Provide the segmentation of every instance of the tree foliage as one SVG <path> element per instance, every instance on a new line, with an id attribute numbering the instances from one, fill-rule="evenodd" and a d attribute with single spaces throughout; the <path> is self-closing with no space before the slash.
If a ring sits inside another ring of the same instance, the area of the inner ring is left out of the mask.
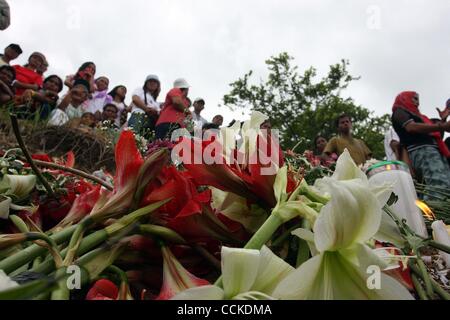
<path id="1" fill-rule="evenodd" d="M 301 151 L 312 148 L 314 138 L 319 134 L 329 139 L 336 134 L 335 120 L 340 114 L 345 113 L 351 116 L 353 121 L 353 136 L 363 139 L 376 157 L 381 160 L 384 156 L 383 140 L 385 131 L 389 126 L 390 120 L 387 114 L 380 117 L 375 116 L 372 112 L 360 105 L 356 105 L 352 98 L 342 98 L 341 93 L 353 81 L 360 78 L 351 76 L 347 70 L 349 62 L 343 59 L 339 64 L 331 65 L 327 75 L 319 81 L 316 80 L 316 69 L 311 67 L 300 74 L 297 66 L 290 65 L 293 58 L 286 53 L 282 53 L 265 61 L 269 71 L 268 79 L 257 84 L 251 84 L 252 70 L 231 84 L 231 91 L 222 98 L 226 106 L 260 111 L 270 116 L 272 127 L 279 129 L 281 142 L 284 149 L 291 149 L 296 146 L 296 151 Z"/>

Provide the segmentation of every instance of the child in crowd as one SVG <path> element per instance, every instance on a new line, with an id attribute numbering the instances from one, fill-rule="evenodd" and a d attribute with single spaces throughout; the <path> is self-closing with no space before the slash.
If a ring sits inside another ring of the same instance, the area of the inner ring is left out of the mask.
<path id="1" fill-rule="evenodd" d="M 119 85 L 115 87 L 109 93 L 109 97 L 110 95 L 113 100 L 110 102 L 113 104 L 118 108 L 118 112 L 117 117 L 115 121 L 115 126 L 119 127 L 123 126 L 126 122 L 127 120 L 127 116 L 128 112 L 131 112 L 132 107 L 128 107 L 125 103 L 125 100 L 127 92 L 127 88 L 123 85 Z"/>
<path id="2" fill-rule="evenodd" d="M 79 126 L 78 128 L 82 131 L 89 133 L 93 132 L 97 122 L 96 121 L 94 114 L 90 112 L 84 112 L 80 120 Z"/>
<path id="3" fill-rule="evenodd" d="M 51 125 L 63 125 L 71 119 L 77 118 L 81 118 L 87 107 L 86 102 L 88 98 L 89 90 L 89 83 L 84 80 L 76 80 L 74 84 L 72 89 L 59 101 L 58 108 L 52 111 L 48 124 Z"/>
<path id="4" fill-rule="evenodd" d="M 95 79 L 96 90 L 93 94 L 91 99 L 88 102 L 87 111 L 93 113 L 98 121 L 102 120 L 102 115 L 103 107 L 107 104 L 112 102 L 112 97 L 108 93 L 109 79 L 103 76 Z"/>
<path id="5" fill-rule="evenodd" d="M 119 129 L 119 125 L 118 127 L 115 123 L 118 113 L 118 109 L 116 105 L 112 103 L 107 103 L 103 108 L 101 123 L 99 123 L 100 126 L 113 128 L 114 129 Z"/>
<path id="6" fill-rule="evenodd" d="M 29 118 L 30 119 L 35 117 L 39 114 L 39 120 L 45 120 L 49 117 L 50 113 L 56 106 L 57 102 L 59 98 L 58 94 L 62 91 L 63 87 L 63 82 L 61 78 L 56 75 L 51 75 L 45 79 L 43 85 L 42 89 L 36 91 L 28 89 L 24 93 L 21 97 L 16 98 L 16 105 L 23 105 L 21 113 L 23 114 L 25 118 Z"/>

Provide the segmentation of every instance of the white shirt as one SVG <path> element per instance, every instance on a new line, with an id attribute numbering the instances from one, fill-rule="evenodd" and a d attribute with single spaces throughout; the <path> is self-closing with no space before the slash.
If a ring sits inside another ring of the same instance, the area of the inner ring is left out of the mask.
<path id="1" fill-rule="evenodd" d="M 395 153 L 391 147 L 390 144 L 393 140 L 400 142 L 400 140 L 397 134 L 393 128 L 392 125 L 387 132 L 386 132 L 384 140 L 384 147 L 386 155 L 386 157 L 388 161 L 397 160 Z"/>
<path id="2" fill-rule="evenodd" d="M 194 123 L 195 128 L 199 128 L 200 129 L 202 128 L 204 124 L 208 123 L 208 121 L 201 116 L 196 114 L 195 111 L 192 111 L 192 119 Z"/>
<path id="3" fill-rule="evenodd" d="M 137 96 L 145 103 L 147 99 L 147 107 L 151 108 L 159 112 L 160 112 L 160 103 L 156 101 L 155 100 L 152 95 L 148 92 L 144 94 L 144 90 L 141 86 L 133 92 L 132 96 Z M 132 102 L 130 106 L 132 107 L 132 109 L 131 113 L 145 113 L 142 109 L 138 107 Z"/>
<path id="4" fill-rule="evenodd" d="M 100 98 L 95 96 L 100 93 L 99 92 L 95 92 L 92 99 L 88 100 L 88 105 L 87 110 L 88 112 L 92 112 L 94 115 L 98 110 L 101 114 L 103 111 L 103 107 L 108 103 L 112 102 L 112 100 L 111 96 L 107 95 L 107 94 Z"/>

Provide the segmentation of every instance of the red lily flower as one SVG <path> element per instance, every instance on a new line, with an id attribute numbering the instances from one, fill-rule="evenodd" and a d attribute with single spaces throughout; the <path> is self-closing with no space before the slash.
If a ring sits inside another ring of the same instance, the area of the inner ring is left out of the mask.
<path id="1" fill-rule="evenodd" d="M 207 285 L 211 284 L 204 279 L 198 278 L 186 270 L 179 262 L 168 248 L 164 246 L 162 248 L 162 252 L 164 261 L 163 266 L 163 284 L 159 295 L 155 300 L 167 300 L 171 298 L 178 293 L 187 289 L 199 286 Z"/>
<path id="2" fill-rule="evenodd" d="M 55 228 L 63 228 L 69 225 L 79 222 L 83 218 L 90 213 L 100 197 L 101 186 L 97 185 L 96 187 L 81 194 L 75 199 L 69 211 L 65 217 L 61 220 Z"/>
<path id="3" fill-rule="evenodd" d="M 114 283 L 109 280 L 105 279 L 101 279 L 97 281 L 96 281 L 87 294 L 86 299 L 87 300 L 117 300 L 119 292 L 118 288 Z"/>
<path id="4" fill-rule="evenodd" d="M 133 132 L 131 131 L 123 131 L 120 136 L 115 149 L 116 171 L 114 179 L 114 190 L 110 193 L 104 193 L 101 198 L 94 207 L 90 214 L 92 216 L 97 216 L 122 214 L 128 210 L 133 204 L 136 206 L 139 199 L 134 199 L 142 196 L 143 192 L 151 181 L 168 161 L 167 152 L 163 149 L 156 152 L 151 155 L 144 161 L 136 145 Z"/>
<path id="5" fill-rule="evenodd" d="M 177 232 L 181 235 L 192 241 L 199 241 L 213 238 L 225 241 L 232 241 L 237 236 L 232 234 L 225 224 L 219 220 L 210 207 L 211 197 L 211 191 L 208 189 L 199 193 L 198 188 L 190 174 L 185 171 L 179 171 L 173 166 L 164 167 L 152 184 L 148 186 L 141 204 L 143 206 L 165 199 L 171 198 L 173 199 L 160 208 L 155 216 L 160 219 L 163 224 Z"/>

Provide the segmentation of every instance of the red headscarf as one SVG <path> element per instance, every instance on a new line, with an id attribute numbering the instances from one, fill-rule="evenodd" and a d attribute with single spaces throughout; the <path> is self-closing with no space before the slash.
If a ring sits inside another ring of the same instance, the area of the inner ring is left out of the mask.
<path id="1" fill-rule="evenodd" d="M 396 98 L 393 107 L 392 111 L 394 112 L 399 108 L 403 109 L 414 115 L 418 116 L 422 119 L 424 123 L 429 124 L 433 124 L 433 122 L 426 116 L 419 112 L 418 106 L 413 101 L 414 96 L 415 97 L 419 95 L 415 92 L 411 91 L 406 91 L 400 93 Z M 449 158 L 450 156 L 450 152 L 445 143 L 442 139 L 440 133 L 436 131 L 429 134 L 437 141 L 440 152 L 444 157 Z"/>

